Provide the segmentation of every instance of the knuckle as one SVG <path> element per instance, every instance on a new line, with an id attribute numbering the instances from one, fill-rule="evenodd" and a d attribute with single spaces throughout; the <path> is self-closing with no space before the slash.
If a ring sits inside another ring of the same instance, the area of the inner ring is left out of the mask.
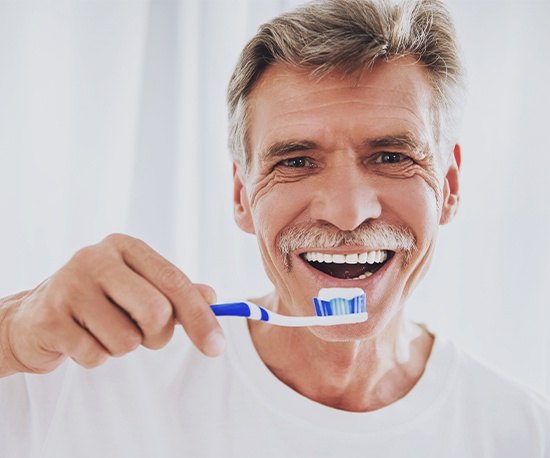
<path id="1" fill-rule="evenodd" d="M 69 281 L 71 275 L 74 282 L 81 283 L 86 280 L 91 281 L 95 281 L 103 277 L 110 272 L 120 263 L 121 257 L 118 248 L 100 243 L 100 244 L 85 247 L 78 250 L 69 261 L 58 273 L 64 276 L 65 281 Z"/>
<path id="2" fill-rule="evenodd" d="M 118 344 L 116 349 L 112 352 L 112 356 L 118 357 L 128 353 L 136 349 L 142 342 L 142 335 L 138 332 L 132 330 L 121 334 L 118 339 Z"/>
<path id="3" fill-rule="evenodd" d="M 55 313 L 67 314 L 86 294 L 83 277 L 76 274 L 68 269 L 62 269 L 50 280 L 46 288 L 44 297 L 42 297 L 41 303 L 39 309 L 46 314 L 52 313 L 51 318 L 55 318 Z"/>
<path id="4" fill-rule="evenodd" d="M 148 295 L 143 299 L 143 306 L 136 308 L 132 313 L 131 318 L 139 328 L 146 335 L 153 335 L 157 333 L 174 320 L 174 310 L 171 303 L 160 293 Z"/>
<path id="5" fill-rule="evenodd" d="M 173 317 L 174 313 L 171 305 L 168 301 L 163 299 L 152 301 L 152 304 L 150 308 L 150 317 L 152 322 L 160 327 L 165 326 Z"/>
<path id="6" fill-rule="evenodd" d="M 81 283 L 86 279 L 94 279 L 98 274 L 102 272 L 112 263 L 114 256 L 112 252 L 107 250 L 99 245 L 95 245 L 82 248 L 77 251 L 68 262 L 58 273 L 64 277 L 65 282 L 74 281 L 72 282 Z"/>
<path id="7" fill-rule="evenodd" d="M 160 283 L 162 288 L 169 293 L 174 293 L 183 290 L 189 286 L 189 282 L 185 276 L 180 270 L 173 266 L 169 265 L 166 265 L 161 268 L 159 273 Z"/>
<path id="8" fill-rule="evenodd" d="M 93 345 L 86 343 L 81 344 L 79 350 L 74 358 L 78 364 L 87 369 L 91 369 L 95 367 L 99 366 L 105 362 L 109 356 L 106 351 L 96 345 Z"/>
<path id="9" fill-rule="evenodd" d="M 163 348 L 171 339 L 174 332 L 174 327 L 172 323 L 164 328 L 162 332 L 151 338 L 145 339 L 144 344 L 147 348 L 155 350 Z"/>
<path id="10" fill-rule="evenodd" d="M 108 235 L 101 241 L 101 243 L 109 245 L 117 246 L 121 243 L 124 243 L 125 239 L 130 236 L 127 236 L 120 233 L 112 233 Z"/>
<path id="11" fill-rule="evenodd" d="M 105 362 L 108 357 L 108 355 L 105 351 L 97 349 L 91 350 L 93 349 L 87 349 L 89 350 L 79 355 L 76 360 L 80 365 L 88 369 L 94 368 L 99 366 Z"/>
<path id="12" fill-rule="evenodd" d="M 148 245 L 142 240 L 141 239 L 130 236 L 125 236 L 125 242 L 130 249 L 149 249 L 149 245 Z"/>
<path id="13" fill-rule="evenodd" d="M 102 240 L 101 244 L 104 244 L 108 246 L 114 247 L 119 250 L 130 249 L 134 247 L 144 245 L 143 241 L 126 234 L 120 233 L 112 233 L 107 236 Z"/>
<path id="14" fill-rule="evenodd" d="M 72 290 L 76 288 L 79 283 L 79 279 L 77 275 L 75 275 L 71 269 L 64 267 L 55 274 L 48 282 L 46 289 L 48 295 L 55 297 L 65 296 L 67 292 Z"/>
<path id="15" fill-rule="evenodd" d="M 91 262 L 97 259 L 98 254 L 98 250 L 97 246 L 93 245 L 92 246 L 88 246 L 81 248 L 75 252 L 69 262 L 69 265 L 86 265 Z"/>
<path id="16" fill-rule="evenodd" d="M 174 313 L 170 304 L 164 300 L 160 300 L 149 303 L 149 306 L 142 309 L 141 317 L 138 317 L 138 322 L 145 328 L 154 332 L 164 328 L 173 318 Z"/>

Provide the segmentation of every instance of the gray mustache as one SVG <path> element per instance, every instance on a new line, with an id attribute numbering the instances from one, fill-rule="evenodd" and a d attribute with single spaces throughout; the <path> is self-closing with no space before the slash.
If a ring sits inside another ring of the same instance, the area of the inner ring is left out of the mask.
<path id="1" fill-rule="evenodd" d="M 277 243 L 287 269 L 291 270 L 291 252 L 301 249 L 332 249 L 345 246 L 351 246 L 355 245 L 376 248 L 382 248 L 394 251 L 402 250 L 406 252 L 405 260 L 409 258 L 416 246 L 416 238 L 408 227 L 392 225 L 388 223 L 377 221 L 366 221 L 352 231 L 343 231 L 329 223 L 303 223 L 286 228 L 279 236 Z"/>

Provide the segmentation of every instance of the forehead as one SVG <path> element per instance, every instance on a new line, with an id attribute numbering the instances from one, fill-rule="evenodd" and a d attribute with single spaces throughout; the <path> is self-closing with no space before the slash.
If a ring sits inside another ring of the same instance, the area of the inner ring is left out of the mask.
<path id="1" fill-rule="evenodd" d="M 305 136 L 331 147 L 336 147 L 345 140 L 362 141 L 361 136 L 409 135 L 428 142 L 432 139 L 432 91 L 426 70 L 410 56 L 387 62 L 379 62 L 370 69 L 350 74 L 335 71 L 314 80 L 306 70 L 278 63 L 267 68 L 251 92 L 248 105 L 248 138 L 250 150 L 255 157 L 271 142 L 291 139 L 306 140 Z"/>

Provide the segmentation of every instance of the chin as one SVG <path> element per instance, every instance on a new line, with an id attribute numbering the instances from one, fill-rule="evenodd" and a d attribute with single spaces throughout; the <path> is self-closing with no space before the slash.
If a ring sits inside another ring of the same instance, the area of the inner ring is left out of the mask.
<path id="1" fill-rule="evenodd" d="M 391 319 L 382 320 L 379 314 L 373 312 L 369 312 L 369 317 L 367 321 L 363 323 L 339 325 L 322 327 L 320 326 L 308 328 L 313 335 L 319 339 L 328 342 L 352 342 L 368 340 L 376 336 L 385 328 L 387 323 Z"/>
<path id="2" fill-rule="evenodd" d="M 371 334 L 366 328 L 366 324 L 360 323 L 362 324 L 346 325 L 338 325 L 327 327 L 310 327 L 309 330 L 318 339 L 328 342 L 351 342 L 360 341 L 368 339 Z"/>

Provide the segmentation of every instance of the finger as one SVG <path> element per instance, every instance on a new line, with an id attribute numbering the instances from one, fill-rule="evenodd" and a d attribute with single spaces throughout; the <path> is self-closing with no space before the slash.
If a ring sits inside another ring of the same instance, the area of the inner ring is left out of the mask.
<path id="1" fill-rule="evenodd" d="M 73 307 L 73 318 L 94 337 L 108 352 L 112 356 L 121 356 L 133 350 L 139 346 L 143 339 L 141 331 L 134 323 L 130 316 L 101 293 L 93 295 L 93 299 L 86 300 Z"/>
<path id="2" fill-rule="evenodd" d="M 214 289 L 208 285 L 199 283 L 194 283 L 194 284 L 199 290 L 201 294 L 204 298 L 209 304 L 215 304 L 217 301 L 217 296 Z"/>
<path id="3" fill-rule="evenodd" d="M 225 340 L 222 330 L 211 309 L 208 302 L 201 293 L 200 289 L 190 281 L 188 277 L 176 267 L 141 241 L 134 239 L 133 243 L 126 245 L 122 252 L 125 262 L 136 272 L 145 278 L 168 298 L 174 309 L 176 320 L 181 323 L 193 343 L 207 356 L 216 356 L 222 353 L 225 346 Z"/>
<path id="4" fill-rule="evenodd" d="M 104 347 L 85 329 L 70 317 L 66 317 L 66 321 L 62 325 L 63 332 L 56 335 L 51 342 L 52 348 L 49 348 L 50 351 L 56 351 L 68 356 L 78 364 L 86 368 L 91 368 L 96 367 L 105 362 L 109 355 L 108 350 Z"/>
<path id="5" fill-rule="evenodd" d="M 106 295 L 124 311 L 128 314 L 139 328 L 143 336 L 142 344 L 146 347 L 153 349 L 162 348 L 172 338 L 174 327 L 174 311 L 172 305 L 168 299 L 145 279 L 137 274 L 125 265 L 121 265 L 106 272 L 98 282 Z M 124 318 L 129 321 L 128 317 Z"/>

